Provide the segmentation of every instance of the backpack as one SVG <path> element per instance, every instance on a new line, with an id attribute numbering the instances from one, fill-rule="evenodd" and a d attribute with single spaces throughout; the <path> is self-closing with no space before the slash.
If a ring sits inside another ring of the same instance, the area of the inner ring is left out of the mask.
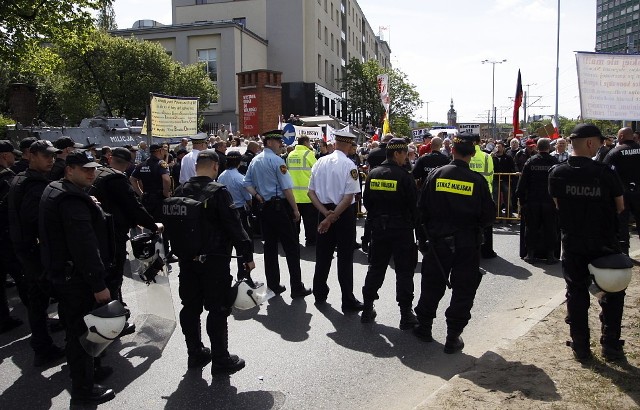
<path id="1" fill-rule="evenodd" d="M 195 195 L 181 196 L 176 196 L 165 199 L 162 204 L 162 213 L 165 230 L 170 238 L 172 251 L 178 258 L 191 260 L 198 256 L 207 254 L 211 245 L 213 226 L 205 211 L 208 201 L 222 185 L 210 183 Z M 178 190 L 176 194 L 184 192 L 184 190 Z"/>

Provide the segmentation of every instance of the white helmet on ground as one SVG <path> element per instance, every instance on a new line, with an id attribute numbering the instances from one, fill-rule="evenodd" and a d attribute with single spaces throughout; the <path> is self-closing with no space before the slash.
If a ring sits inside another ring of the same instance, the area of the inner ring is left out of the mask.
<path id="1" fill-rule="evenodd" d="M 233 286 L 237 289 L 237 293 L 234 304 L 233 306 L 241 310 L 247 310 L 260 305 L 269 299 L 268 290 L 265 284 L 260 284 L 254 288 L 246 280 L 242 280 L 238 282 Z"/>
<path id="2" fill-rule="evenodd" d="M 126 311 L 123 305 L 117 299 L 90 312 L 84 316 L 84 321 L 87 327 L 87 331 L 80 338 L 80 343 L 88 354 L 94 357 L 99 356 L 105 348 L 115 340 L 120 334 L 124 328 L 126 321 Z"/>
<path id="3" fill-rule="evenodd" d="M 622 291 L 627 288 L 631 280 L 633 260 L 624 254 L 612 254 L 594 260 L 587 266 L 593 278 L 594 284 L 604 293 L 613 293 Z M 598 296 L 598 294 L 593 295 Z"/>

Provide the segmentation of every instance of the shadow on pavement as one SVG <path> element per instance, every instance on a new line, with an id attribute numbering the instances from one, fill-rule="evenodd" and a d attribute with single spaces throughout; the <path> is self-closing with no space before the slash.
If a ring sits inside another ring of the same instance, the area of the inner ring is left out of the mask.
<path id="1" fill-rule="evenodd" d="M 202 374 L 197 372 L 187 372 L 183 377 L 176 390 L 169 396 L 162 396 L 167 400 L 165 409 L 169 410 L 176 409 L 205 409 L 228 410 L 245 409 L 260 410 L 279 409 L 283 407 L 285 400 L 285 395 L 280 392 L 258 391 L 238 392 L 236 387 L 232 386 L 230 376 L 214 376 L 210 387 L 207 381 L 202 378 Z"/>
<path id="2" fill-rule="evenodd" d="M 473 365 L 475 358 L 462 352 L 454 355 L 447 355 L 442 352 L 443 344 L 436 342 L 426 343 L 419 340 L 410 332 L 376 323 L 361 324 L 359 314 L 349 314 L 345 315 L 333 308 L 329 303 L 317 309 L 334 325 L 335 331 L 327 334 L 336 344 L 348 349 L 367 353 L 378 358 L 397 357 L 403 365 L 420 372 L 437 376 L 445 380 L 449 379 L 463 370 Z"/>
<path id="3" fill-rule="evenodd" d="M 499 255 L 492 259 L 485 259 L 481 261 L 481 271 L 483 270 L 488 273 L 496 275 L 513 277 L 513 278 L 521 280 L 526 280 L 533 274 L 527 269 L 512 263 L 508 260 Z"/>
<path id="4" fill-rule="evenodd" d="M 242 320 L 253 319 L 260 323 L 267 329 L 280 335 L 283 340 L 294 342 L 301 342 L 309 339 L 310 322 L 313 314 L 307 312 L 307 304 L 304 298 L 293 299 L 291 305 L 287 305 L 281 296 L 274 296 L 262 307 L 266 306 L 266 314 L 260 314 L 260 310 L 265 308 L 253 309 L 246 311 L 240 311 L 234 310 L 232 314 L 236 320 Z"/>
<path id="5" fill-rule="evenodd" d="M 563 399 L 558 393 L 554 381 L 540 368 L 534 365 L 527 365 L 520 362 L 513 362 L 507 361 L 499 354 L 489 351 L 484 354 L 477 360 L 476 367 L 481 367 L 483 371 L 472 370 L 462 373 L 458 377 L 468 380 L 480 387 L 490 391 L 499 391 L 507 394 L 512 393 L 516 394 L 520 393 L 530 399 L 549 402 Z M 488 368 L 492 371 L 484 371 Z"/>

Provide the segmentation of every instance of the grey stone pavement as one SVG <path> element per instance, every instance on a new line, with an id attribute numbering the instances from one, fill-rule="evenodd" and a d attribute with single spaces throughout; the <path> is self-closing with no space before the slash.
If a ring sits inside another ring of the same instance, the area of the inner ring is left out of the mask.
<path id="1" fill-rule="evenodd" d="M 559 265 L 528 265 L 518 257 L 519 236 L 515 225 L 495 224 L 494 247 L 500 257 L 480 262 L 484 276 L 477 295 L 471 321 L 463 335 L 466 345 L 462 354 L 446 355 L 442 351 L 446 330 L 443 315 L 451 291 L 446 293 L 434 324 L 434 343 L 422 343 L 409 332 L 399 330 L 399 312 L 395 300 L 395 275 L 391 266 L 375 307 L 379 314 L 374 324 L 362 325 L 358 315 L 344 315 L 340 310 L 340 293 L 334 264 L 330 277 L 329 307 L 320 310 L 313 305 L 313 296 L 292 301 L 288 291 L 257 309 L 233 312 L 229 320 L 230 350 L 246 360 L 246 368 L 231 376 L 210 376 L 210 365 L 199 371 L 187 371 L 187 354 L 179 324 L 174 323 L 179 309 L 177 263 L 162 284 L 147 286 L 137 280 L 125 278 L 125 300 L 131 306 L 138 332 L 111 344 L 104 362 L 116 371 L 104 384 L 116 389 L 116 399 L 101 405 L 100 409 L 378 409 L 412 409 L 458 373 L 468 368 L 484 353 L 519 337 L 563 301 L 564 285 Z M 65 363 L 42 370 L 32 367 L 32 354 L 28 344 L 28 325 L 0 336 L 0 409 L 69 408 L 68 371 Z M 357 249 L 354 253 L 355 296 L 360 297 L 367 268 L 367 256 Z M 301 247 L 303 279 L 310 286 L 313 278 L 315 249 Z M 254 279 L 264 280 L 262 245 L 257 240 Z M 420 263 L 415 274 L 415 303 L 420 296 Z M 15 291 L 10 292 L 17 316 L 25 318 L 24 309 L 16 303 Z M 282 253 L 280 263 L 284 284 L 288 284 L 286 264 Z M 62 332 L 53 336 L 60 345 L 64 344 Z M 363 220 L 359 220 L 358 239 L 362 232 Z M 170 289 L 174 304 L 167 302 Z"/>

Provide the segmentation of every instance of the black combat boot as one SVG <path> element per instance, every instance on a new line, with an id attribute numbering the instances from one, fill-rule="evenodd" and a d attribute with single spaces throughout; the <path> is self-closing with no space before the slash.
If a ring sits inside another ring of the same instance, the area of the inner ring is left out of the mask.
<path id="1" fill-rule="evenodd" d="M 464 343 L 462 338 L 458 335 L 447 335 L 446 341 L 444 347 L 444 353 L 449 354 L 453 354 L 460 351 L 464 348 Z"/>
<path id="2" fill-rule="evenodd" d="M 211 361 L 211 350 L 203 346 L 198 349 L 188 351 L 188 368 L 202 368 Z"/>
<path id="3" fill-rule="evenodd" d="M 111 400 L 116 397 L 113 390 L 97 384 L 95 384 L 89 388 L 73 388 L 71 392 L 71 405 L 97 405 Z"/>
<path id="4" fill-rule="evenodd" d="M 580 363 L 586 363 L 592 359 L 592 353 L 588 341 L 584 342 L 574 341 L 566 341 L 566 345 L 572 348 L 572 352 L 575 359 L 577 361 Z"/>
<path id="5" fill-rule="evenodd" d="M 622 361 L 626 359 L 625 354 L 623 348 L 625 341 L 623 340 L 619 340 L 612 343 L 611 342 L 603 343 L 601 352 L 603 358 L 607 361 Z"/>
<path id="6" fill-rule="evenodd" d="M 372 323 L 377 315 L 377 313 L 374 308 L 374 304 L 365 300 L 364 307 L 361 314 L 361 323 Z"/>
<path id="7" fill-rule="evenodd" d="M 559 261 L 555 256 L 553 251 L 549 251 L 547 254 L 546 259 L 546 264 L 548 265 L 552 265 L 558 263 Z"/>
<path id="8" fill-rule="evenodd" d="M 428 319 L 430 320 L 421 321 L 418 326 L 413 328 L 413 332 L 416 337 L 425 342 L 433 342 L 432 331 L 432 325 L 433 319 Z"/>
<path id="9" fill-rule="evenodd" d="M 212 362 L 211 371 L 212 375 L 219 374 L 232 374 L 245 367 L 245 361 L 234 354 L 230 354 L 229 356 L 215 359 Z"/>
<path id="10" fill-rule="evenodd" d="M 535 251 L 532 249 L 528 249 L 527 255 L 523 258 L 524 261 L 531 264 L 534 264 L 536 260 L 535 255 Z"/>
<path id="11" fill-rule="evenodd" d="M 413 311 L 411 307 L 400 308 L 401 318 L 399 328 L 402 330 L 409 330 L 415 328 L 419 323 L 416 316 Z"/>

